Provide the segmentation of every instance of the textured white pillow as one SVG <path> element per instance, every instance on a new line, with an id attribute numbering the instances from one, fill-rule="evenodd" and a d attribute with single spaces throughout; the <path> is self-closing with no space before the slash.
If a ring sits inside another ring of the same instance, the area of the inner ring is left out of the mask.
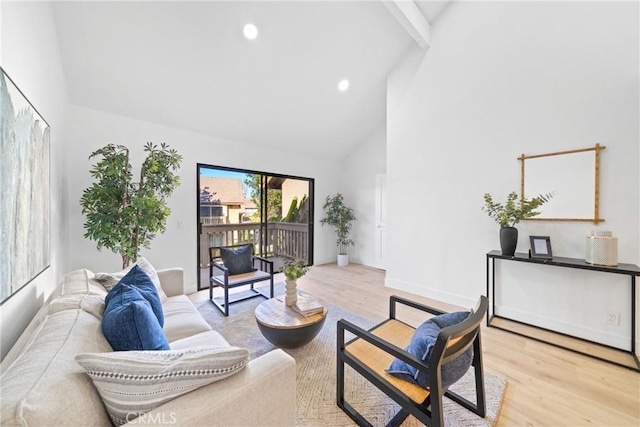
<path id="1" fill-rule="evenodd" d="M 161 286 L 159 278 L 155 269 L 144 257 L 139 257 L 136 262 L 123 270 L 115 273 L 95 273 L 94 279 L 100 282 L 108 292 L 136 265 L 137 265 L 148 275 L 155 286 L 163 305 L 168 298 Z"/>
<path id="2" fill-rule="evenodd" d="M 166 402 L 200 387 L 226 378 L 245 367 L 249 359 L 249 351 L 243 348 L 231 347 L 196 347 L 187 350 L 147 351 L 129 351 L 102 353 L 84 353 L 76 355 L 75 359 L 85 370 L 91 378 L 101 397 L 114 424 L 120 425 L 130 422 L 139 416 L 152 410 Z"/>

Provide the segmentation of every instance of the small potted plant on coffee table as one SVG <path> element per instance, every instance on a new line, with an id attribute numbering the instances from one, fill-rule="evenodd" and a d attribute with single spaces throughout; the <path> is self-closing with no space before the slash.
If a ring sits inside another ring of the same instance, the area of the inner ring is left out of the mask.
<path id="1" fill-rule="evenodd" d="M 297 301 L 297 280 L 308 272 L 309 267 L 305 265 L 304 261 L 300 260 L 296 262 L 287 261 L 282 269 L 286 279 L 286 287 L 285 304 L 288 306 L 293 306 Z"/>

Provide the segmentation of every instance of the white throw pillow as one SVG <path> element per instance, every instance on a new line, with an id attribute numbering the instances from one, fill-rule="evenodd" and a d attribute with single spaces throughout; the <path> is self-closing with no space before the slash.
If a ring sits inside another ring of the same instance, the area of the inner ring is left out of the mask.
<path id="1" fill-rule="evenodd" d="M 187 350 L 145 351 L 129 351 L 102 353 L 82 353 L 75 356 L 75 360 L 82 366 L 91 378 L 101 397 L 114 424 L 119 425 L 125 424 L 165 403 L 179 396 L 211 383 L 227 378 L 246 366 L 249 359 L 249 351 L 243 348 L 233 347 L 197 347 Z"/>
<path id="2" fill-rule="evenodd" d="M 136 262 L 123 270 L 115 273 L 97 273 L 94 275 L 94 279 L 100 282 L 108 292 L 135 266 L 137 265 L 148 275 L 156 288 L 162 304 L 164 304 L 168 298 L 161 285 L 156 271 L 152 265 L 143 257 L 139 257 Z"/>

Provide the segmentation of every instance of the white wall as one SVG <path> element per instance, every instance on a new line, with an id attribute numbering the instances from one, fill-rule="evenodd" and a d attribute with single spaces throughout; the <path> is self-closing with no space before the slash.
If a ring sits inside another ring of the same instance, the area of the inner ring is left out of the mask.
<path id="1" fill-rule="evenodd" d="M 349 248 L 350 261 L 369 266 L 376 266 L 376 214 L 375 210 L 376 196 L 376 175 L 386 171 L 386 128 L 382 125 L 360 144 L 343 160 L 341 168 L 344 172 L 342 181 L 345 185 L 338 190 L 345 196 L 345 203 L 354 209 L 357 219 L 353 225 L 351 236 L 355 243 L 353 247 Z"/>
<path id="2" fill-rule="evenodd" d="M 66 84 L 62 69 L 50 3 L 16 2 L 2 2 L 2 12 L 0 16 L 1 36 L 0 63 L 5 71 L 48 123 L 51 129 L 51 233 L 51 266 L 3 304 L 0 308 L 0 347 L 2 359 L 58 282 L 67 268 L 66 245 L 67 226 L 66 217 L 66 184 L 63 171 L 65 118 L 68 106 Z"/>
<path id="3" fill-rule="evenodd" d="M 432 28 L 431 47 L 426 55 L 415 50 L 388 78 L 387 175 L 389 206 L 411 206 L 420 218 L 409 222 L 400 210 L 389 209 L 389 254 L 386 285 L 469 306 L 485 291 L 485 253 L 499 247 L 498 226 L 481 211 L 483 193 L 488 192 L 501 199 L 520 186 L 520 163 L 515 159 L 522 153 L 532 154 L 592 146 L 598 141 L 607 146 L 601 158 L 601 216 L 607 221 L 598 229 L 612 230 L 619 239 L 619 262 L 640 264 L 638 159 L 639 155 L 639 37 L 638 2 L 452 2 Z M 562 269 L 502 262 L 498 273 L 504 297 L 497 302 L 500 313 L 610 344 L 629 346 L 629 279 Z M 593 223 L 521 222 L 518 252 L 527 252 L 529 234 L 550 235 L 555 255 L 584 258 L 585 238 L 594 227 Z M 602 325 L 604 308 L 621 312 L 623 325 L 616 327 Z"/>
<path id="4" fill-rule="evenodd" d="M 94 162 L 88 160 L 90 153 L 109 143 L 126 145 L 131 151 L 134 174 L 144 156 L 143 146 L 148 140 L 157 143 L 166 142 L 183 156 L 181 171 L 181 185 L 168 201 L 172 213 L 168 220 L 166 233 L 160 234 L 152 241 L 150 250 L 143 250 L 142 254 L 157 268 L 184 267 L 188 292 L 196 291 L 197 270 L 196 241 L 196 216 L 197 196 L 196 179 L 198 163 L 315 178 L 315 217 L 322 215 L 320 201 L 335 191 L 339 170 L 335 162 L 305 157 L 289 153 L 209 136 L 75 106 L 69 109 L 68 153 L 67 166 L 69 177 L 69 244 L 71 249 L 69 260 L 71 268 L 88 268 L 93 271 L 118 271 L 121 267 L 120 257 L 106 250 L 97 252 L 95 242 L 84 239 L 84 220 L 79 203 L 82 191 L 93 183 L 88 171 Z M 318 221 L 315 225 L 314 262 L 318 264 L 335 261 L 330 229 L 322 229 Z"/>

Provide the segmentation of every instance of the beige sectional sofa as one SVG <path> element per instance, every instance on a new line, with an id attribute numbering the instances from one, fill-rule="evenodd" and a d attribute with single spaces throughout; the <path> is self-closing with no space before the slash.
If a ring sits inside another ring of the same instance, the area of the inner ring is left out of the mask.
<path id="1" fill-rule="evenodd" d="M 49 300 L 38 313 L 0 365 L 0 421 L 1 425 L 56 426 L 96 426 L 111 425 L 111 421 L 100 396 L 90 378 L 74 359 L 77 353 L 100 353 L 113 351 L 101 331 L 101 320 L 107 291 L 89 270 L 77 270 L 66 275 Z M 132 420 L 130 424 L 253 426 L 283 426 L 295 424 L 295 361 L 281 350 L 275 350 L 249 362 L 243 369 L 228 378 L 199 388 L 162 405 L 142 417 Z M 226 340 L 206 323 L 184 292 L 183 272 L 180 268 L 157 271 L 162 288 L 168 297 L 163 303 L 165 322 L 163 329 L 172 349 L 180 350 L 196 346 L 228 346 Z"/>

